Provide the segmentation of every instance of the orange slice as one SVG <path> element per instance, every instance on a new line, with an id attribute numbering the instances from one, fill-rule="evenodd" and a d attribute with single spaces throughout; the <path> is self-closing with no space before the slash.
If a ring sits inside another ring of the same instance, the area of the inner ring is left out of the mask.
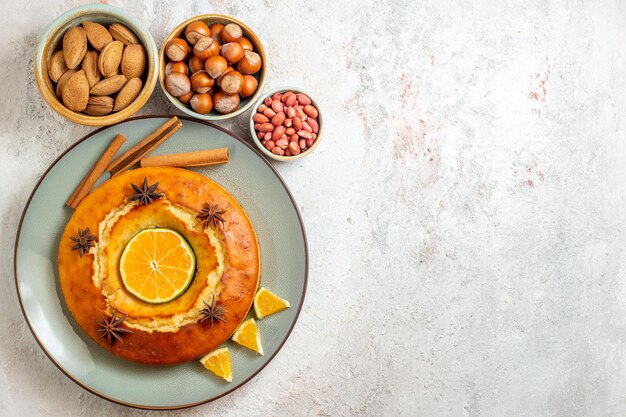
<path id="1" fill-rule="evenodd" d="M 254 299 L 254 308 L 257 318 L 261 319 L 282 310 L 290 307 L 290 303 L 287 301 L 277 296 L 268 290 L 262 287 L 258 291 Z"/>
<path id="2" fill-rule="evenodd" d="M 204 356 L 200 360 L 204 367 L 228 382 L 232 382 L 232 370 L 230 354 L 227 347 L 223 347 L 215 350 Z"/>
<path id="3" fill-rule="evenodd" d="M 120 273 L 126 289 L 132 294 L 141 300 L 151 303 L 166 303 L 178 297 L 187 289 L 194 277 L 196 262 L 195 256 L 189 244 L 179 233 L 169 229 L 157 228 L 143 230 L 133 237 L 125 248 L 120 259 Z"/>
<path id="4" fill-rule="evenodd" d="M 263 348 L 261 342 L 260 335 L 258 328 L 254 319 L 251 318 L 244 321 L 235 332 L 231 338 L 231 339 L 239 344 L 252 350 L 263 356 Z"/>

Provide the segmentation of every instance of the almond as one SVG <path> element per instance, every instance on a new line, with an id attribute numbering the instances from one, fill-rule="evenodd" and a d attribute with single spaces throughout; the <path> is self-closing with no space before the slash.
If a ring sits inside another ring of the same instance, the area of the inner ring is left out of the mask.
<path id="1" fill-rule="evenodd" d="M 98 61 L 98 68 L 101 73 L 104 77 L 109 77 L 118 74 L 118 70 L 121 60 L 124 47 L 123 43 L 119 41 L 114 41 L 105 46 L 101 52 Z"/>
<path id="2" fill-rule="evenodd" d="M 90 88 L 92 87 L 101 80 L 101 75 L 98 69 L 98 57 L 99 55 L 97 51 L 88 51 L 84 58 L 82 62 L 81 69 L 85 72 Z"/>
<path id="3" fill-rule="evenodd" d="M 113 94 L 117 92 L 126 84 L 127 80 L 126 76 L 119 74 L 121 75 L 115 75 L 104 79 L 93 86 L 89 92 L 90 94 L 95 95 L 108 95 Z"/>
<path id="4" fill-rule="evenodd" d="M 115 100 L 113 111 L 117 111 L 121 110 L 125 108 L 130 104 L 137 98 L 141 91 L 143 86 L 141 79 L 137 78 L 134 78 L 129 80 L 119 92 Z"/>
<path id="5" fill-rule="evenodd" d="M 86 109 L 83 111 L 87 114 L 94 116 L 101 116 L 109 114 L 113 111 L 114 101 L 113 97 L 105 96 L 90 96 L 88 102 Z"/>
<path id="6" fill-rule="evenodd" d="M 69 78 L 62 90 L 62 101 L 67 108 L 73 111 L 79 112 L 85 110 L 89 97 L 89 85 L 83 70 L 78 71 Z"/>
<path id="7" fill-rule="evenodd" d="M 101 51 L 105 46 L 113 41 L 112 37 L 108 30 L 101 24 L 88 21 L 82 22 L 82 26 L 86 33 L 86 36 L 89 42 L 96 50 Z"/>
<path id="8" fill-rule="evenodd" d="M 55 82 L 58 82 L 64 72 L 68 69 L 66 64 L 64 58 L 63 52 L 60 50 L 53 53 L 48 62 L 48 74 L 51 80 Z"/>
<path id="9" fill-rule="evenodd" d="M 60 78 L 57 84 L 55 92 L 58 98 L 61 99 L 63 90 L 67 81 L 71 76 L 77 72 L 77 70 L 73 69 L 71 70 L 67 70 Z"/>
<path id="10" fill-rule="evenodd" d="M 63 37 L 63 53 L 66 64 L 69 69 L 74 69 L 78 67 L 87 51 L 87 40 L 85 30 L 81 27 L 75 26 L 66 31 Z"/>
<path id="11" fill-rule="evenodd" d="M 118 23 L 114 23 L 109 26 L 109 31 L 113 38 L 117 41 L 121 41 L 126 46 L 134 44 L 138 44 L 140 43 L 139 39 L 135 35 L 135 34 L 126 27 Z"/>
<path id="12" fill-rule="evenodd" d="M 123 51 L 121 63 L 121 72 L 129 79 L 141 77 L 144 73 L 146 62 L 146 55 L 142 46 L 138 44 L 134 44 L 125 47 Z"/>

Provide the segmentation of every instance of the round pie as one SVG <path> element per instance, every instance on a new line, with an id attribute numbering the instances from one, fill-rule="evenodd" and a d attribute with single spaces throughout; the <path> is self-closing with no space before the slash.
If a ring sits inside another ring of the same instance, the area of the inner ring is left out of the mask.
<path id="1" fill-rule="evenodd" d="M 175 364 L 199 358 L 228 340 L 247 315 L 259 284 L 260 256 L 256 233 L 245 211 L 232 195 L 218 184 L 199 174 L 185 169 L 159 167 L 137 169 L 118 174 L 93 191 L 77 207 L 60 240 L 58 262 L 60 282 L 67 306 L 77 322 L 88 335 L 102 347 L 125 359 L 150 364 Z"/>

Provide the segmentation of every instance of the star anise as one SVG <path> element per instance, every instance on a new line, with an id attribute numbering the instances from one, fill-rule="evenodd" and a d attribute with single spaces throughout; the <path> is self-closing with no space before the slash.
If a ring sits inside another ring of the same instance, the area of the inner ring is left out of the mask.
<path id="1" fill-rule="evenodd" d="M 216 227 L 218 221 L 223 224 L 225 220 L 222 215 L 227 211 L 219 208 L 218 204 L 212 205 L 205 202 L 202 208 L 199 213 L 196 217 L 202 221 L 206 227 L 211 223 Z"/>
<path id="2" fill-rule="evenodd" d="M 107 338 L 109 345 L 113 345 L 116 340 L 123 343 L 121 336 L 122 333 L 132 333 L 131 329 L 122 328 L 121 325 L 127 317 L 127 314 L 125 314 L 121 317 L 117 318 L 117 311 L 115 310 L 110 318 L 104 317 L 99 323 L 99 327 L 98 332 L 101 333 L 100 337 Z"/>
<path id="3" fill-rule="evenodd" d="M 146 205 L 157 199 L 162 198 L 165 194 L 157 193 L 155 192 L 159 184 L 158 182 L 150 186 L 149 187 L 147 177 L 145 177 L 141 188 L 135 184 L 131 183 L 132 187 L 136 193 L 129 198 L 129 202 L 130 201 L 138 200 L 140 205 Z"/>
<path id="4" fill-rule="evenodd" d="M 220 305 L 216 305 L 215 295 L 213 296 L 210 305 L 203 301 L 203 304 L 206 306 L 199 312 L 202 316 L 200 320 L 201 324 L 202 323 L 207 320 L 210 320 L 210 326 L 213 327 L 214 321 L 218 320 L 222 322 L 226 322 L 223 316 L 225 312 L 224 308 Z"/>
<path id="5" fill-rule="evenodd" d="M 88 252 L 91 247 L 95 247 L 96 236 L 91 234 L 88 226 L 86 229 L 82 230 L 78 227 L 78 235 L 69 238 L 73 241 L 77 243 L 72 246 L 72 250 L 79 250 L 80 257 L 82 258 L 83 254 Z"/>

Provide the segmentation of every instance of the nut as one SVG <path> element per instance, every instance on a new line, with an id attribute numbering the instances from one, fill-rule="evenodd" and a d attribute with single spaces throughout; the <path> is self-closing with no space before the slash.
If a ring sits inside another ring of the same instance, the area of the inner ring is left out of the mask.
<path id="1" fill-rule="evenodd" d="M 77 112 L 85 110 L 89 97 L 89 85 L 86 77 L 84 71 L 80 70 L 73 74 L 67 81 L 62 91 L 62 100 L 64 105 L 70 110 Z"/>
<path id="2" fill-rule="evenodd" d="M 184 33 L 186 39 L 191 45 L 195 45 L 198 40 L 203 37 L 207 37 L 211 35 L 210 30 L 206 23 L 202 21 L 195 21 L 188 25 Z"/>
<path id="3" fill-rule="evenodd" d="M 198 57 L 202 59 L 207 59 L 208 57 L 218 55 L 220 52 L 220 47 L 219 43 L 210 37 L 205 37 L 198 40 L 193 49 L 193 54 Z"/>
<path id="4" fill-rule="evenodd" d="M 205 69 L 212 78 L 217 78 L 222 75 L 228 66 L 227 60 L 223 56 L 215 55 L 217 56 L 212 56 L 207 59 L 204 64 Z"/>
<path id="5" fill-rule="evenodd" d="M 210 26 L 210 37 L 211 37 L 217 41 L 221 41 L 221 33 L 225 26 L 224 24 L 219 23 L 215 23 Z"/>
<path id="6" fill-rule="evenodd" d="M 235 63 L 242 59 L 244 55 L 244 50 L 241 45 L 237 42 L 231 42 L 223 45 L 222 46 L 220 54 L 227 60 L 229 64 Z"/>
<path id="7" fill-rule="evenodd" d="M 196 113 L 203 114 L 207 114 L 212 110 L 213 106 L 211 95 L 207 93 L 202 93 L 200 94 L 195 94 L 190 102 L 192 108 Z"/>
<path id="8" fill-rule="evenodd" d="M 215 81 L 209 75 L 206 71 L 202 70 L 193 74 L 190 79 L 192 91 L 193 90 L 196 92 L 201 94 L 208 93 L 214 85 Z M 210 111 L 208 109 L 207 113 Z M 207 106 L 203 106 L 206 108 Z M 212 102 L 211 107 L 212 109 Z M 192 103 L 193 106 L 193 100 Z"/>
<path id="9" fill-rule="evenodd" d="M 189 69 L 192 74 L 205 68 L 205 60 L 194 55 L 193 54 L 189 60 Z"/>
<path id="10" fill-rule="evenodd" d="M 108 114 L 113 111 L 114 103 L 114 98 L 107 96 L 90 96 L 88 102 L 87 106 L 84 111 L 87 114 L 94 116 L 103 116 Z"/>
<path id="11" fill-rule="evenodd" d="M 110 95 L 115 93 L 119 91 L 127 82 L 127 78 L 122 74 L 118 74 L 102 80 L 93 86 L 89 92 L 93 95 Z"/>
<path id="12" fill-rule="evenodd" d="M 146 55 L 143 46 L 139 44 L 134 44 L 125 47 L 122 54 L 121 65 L 121 72 L 130 80 L 134 78 L 138 78 L 142 76 L 144 72 L 146 64 Z"/>
<path id="13" fill-rule="evenodd" d="M 173 73 L 166 77 L 165 82 L 165 86 L 167 90 L 172 96 L 177 97 L 182 96 L 188 94 L 191 90 L 191 84 L 189 78 L 185 74 L 177 73 Z"/>
<path id="14" fill-rule="evenodd" d="M 51 80 L 57 83 L 65 71 L 66 72 L 68 68 L 65 62 L 64 57 L 63 51 L 60 50 L 53 53 L 48 62 L 48 74 Z"/>
<path id="15" fill-rule="evenodd" d="M 62 75 L 57 84 L 55 92 L 58 98 L 61 99 L 62 95 L 62 92 L 65 86 L 65 85 L 71 76 L 77 72 L 77 70 L 71 69 L 73 70 L 68 70 Z"/>
<path id="16" fill-rule="evenodd" d="M 258 82 L 256 78 L 254 76 L 250 75 L 245 75 L 243 76 L 244 80 L 244 84 L 242 90 L 240 91 L 240 95 L 244 98 L 250 97 L 254 94 L 258 87 Z"/>
<path id="17" fill-rule="evenodd" d="M 221 38 L 224 43 L 235 42 L 239 42 L 243 36 L 243 32 L 241 27 L 237 24 L 233 23 L 230 23 L 225 26 L 221 32 Z"/>
<path id="18" fill-rule="evenodd" d="M 250 75 L 255 73 L 259 71 L 262 65 L 262 60 L 259 54 L 255 52 L 249 51 L 244 51 L 244 56 L 239 62 L 237 68 L 239 72 L 243 74 Z"/>
<path id="19" fill-rule="evenodd" d="M 238 94 L 230 95 L 225 94 L 222 90 L 215 93 L 213 99 L 214 105 L 214 109 L 218 112 L 223 114 L 230 113 L 234 111 L 238 108 L 240 102 L 240 98 Z"/>
<path id="20" fill-rule="evenodd" d="M 100 51 L 109 43 L 113 42 L 113 38 L 107 29 L 101 24 L 88 21 L 82 22 L 82 26 L 86 33 L 86 36 L 89 42 L 96 50 Z"/>
<path id="21" fill-rule="evenodd" d="M 244 80 L 242 75 L 237 71 L 230 71 L 223 76 L 221 80 L 220 86 L 224 93 L 230 95 L 234 94 L 238 94 L 242 89 L 244 84 Z"/>
<path id="22" fill-rule="evenodd" d="M 101 52 L 98 61 L 98 69 L 104 77 L 110 77 L 117 74 L 122 57 L 124 45 L 121 41 L 113 41 L 106 46 Z"/>
<path id="23" fill-rule="evenodd" d="M 170 62 L 166 65 L 165 70 L 165 75 L 167 76 L 175 72 L 182 73 L 186 75 L 187 75 L 188 71 L 188 67 L 186 63 L 182 62 Z"/>
<path id="24" fill-rule="evenodd" d="M 87 51 L 87 40 L 85 30 L 81 27 L 75 26 L 66 31 L 63 37 L 63 53 L 66 64 L 69 69 L 74 69 L 78 67 Z"/>
<path id="25" fill-rule="evenodd" d="M 243 37 L 239 42 L 243 49 L 246 50 L 253 51 L 254 49 L 252 42 L 247 38 Z"/>
<path id="26" fill-rule="evenodd" d="M 112 23 L 108 29 L 114 40 L 122 42 L 126 46 L 134 44 L 140 44 L 139 40 L 132 31 L 123 25 L 116 23 Z"/>
<path id="27" fill-rule="evenodd" d="M 127 82 L 119 92 L 116 97 L 114 106 L 113 111 L 119 111 L 125 108 L 133 102 L 139 95 L 143 87 L 142 79 L 138 78 L 132 78 Z"/>
<path id="28" fill-rule="evenodd" d="M 165 53 L 170 60 L 176 62 L 182 61 L 188 56 L 189 52 L 189 47 L 186 41 L 180 38 L 174 38 L 168 42 L 165 48 Z"/>
<path id="29" fill-rule="evenodd" d="M 85 74 L 89 83 L 90 89 L 101 80 L 101 75 L 98 69 L 98 57 L 99 55 L 97 51 L 88 51 L 83 60 L 81 67 Z"/>

